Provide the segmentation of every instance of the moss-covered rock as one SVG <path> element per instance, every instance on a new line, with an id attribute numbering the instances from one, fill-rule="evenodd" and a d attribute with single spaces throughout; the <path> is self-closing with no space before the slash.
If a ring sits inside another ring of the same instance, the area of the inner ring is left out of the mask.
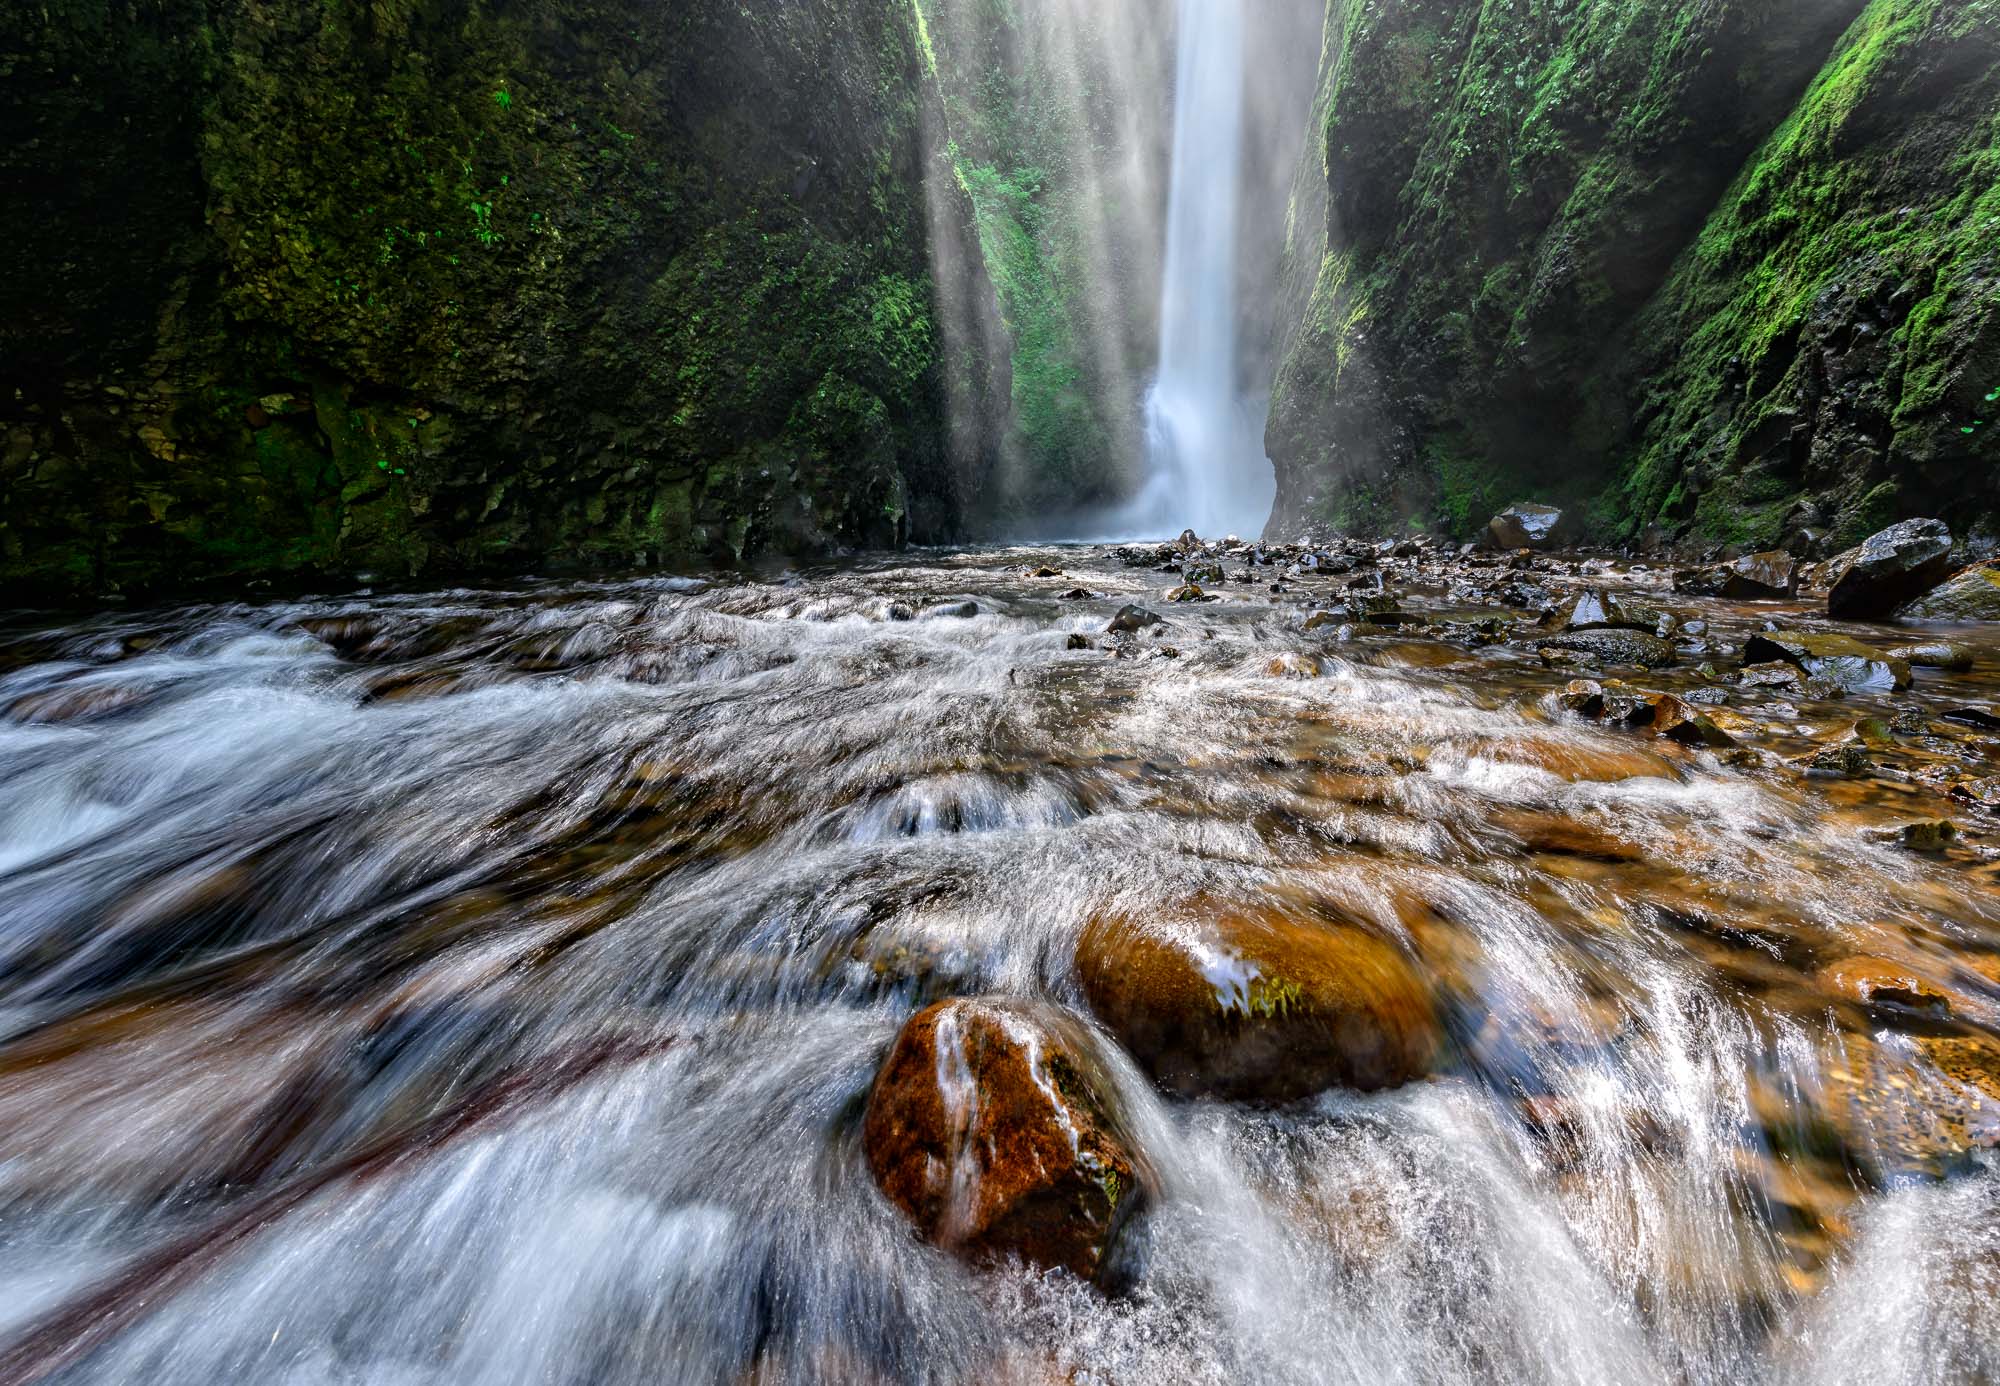
<path id="1" fill-rule="evenodd" d="M 1420 522 L 1466 536 L 1500 504 L 1526 493 L 1581 507 L 1601 537 L 1636 536 L 1650 526 L 1757 547 L 1846 543 L 1948 497 L 1990 513 L 2000 502 L 1987 432 L 2000 390 L 2000 259 L 1991 230 L 2000 211 L 2000 8 L 1990 0 L 1786 0 L 1701 6 L 1432 0 L 1365 6 L 1336 0 L 1322 90 L 1326 233 L 1301 245 L 1320 256 L 1315 285 L 1279 377 L 1268 442 L 1280 472 L 1280 524 Z"/>
<path id="2" fill-rule="evenodd" d="M 6 277 L 0 480 L 0 580 L 52 589 L 152 585 L 292 570 L 405 574 L 555 564 L 626 565 L 953 537 L 986 501 L 1006 374 L 975 322 L 993 311 L 914 8 L 833 3 L 648 5 L 632 0 L 400 0 L 364 7 L 207 0 L 54 0 L 0 29 L 6 121 L 29 132 L 0 151 L 0 171 L 38 197 L 24 264 Z M 931 265 L 954 254 L 971 268 L 941 293 Z"/>

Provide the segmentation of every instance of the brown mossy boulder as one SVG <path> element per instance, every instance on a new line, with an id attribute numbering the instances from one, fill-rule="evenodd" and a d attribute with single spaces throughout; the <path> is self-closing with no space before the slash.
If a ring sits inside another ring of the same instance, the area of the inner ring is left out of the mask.
<path id="1" fill-rule="evenodd" d="M 1113 916 L 1093 920 L 1080 939 L 1076 959 L 1081 981 L 1094 1011 L 1157 1082 L 1173 1093 L 1275 1103 L 1298 1100 L 1334 1086 L 1377 1091 L 1429 1073 L 1442 1047 L 1432 994 L 1402 951 L 1354 924 L 1281 909 L 1204 900 L 1169 919 L 1139 921 Z"/>
<path id="2" fill-rule="evenodd" d="M 2000 621 L 2000 559 L 1963 570 L 1902 609 L 1898 615 L 1905 619 L 1967 622 L 1976 621 Z"/>
<path id="3" fill-rule="evenodd" d="M 1845 692 L 1875 693 L 1907 690 L 1913 683 L 1909 664 L 1842 634 L 1776 631 L 1753 634 L 1745 644 L 1743 657 L 1746 666 L 1782 662 L 1791 664 L 1809 675 Z"/>
<path id="4" fill-rule="evenodd" d="M 1050 1006 L 1008 999 L 953 999 L 922 1010 L 903 1025 L 873 1085 L 864 1124 L 865 1157 L 880 1189 L 933 1244 L 976 1263 L 1013 1256 L 1040 1267 L 1065 1269 L 1106 1289 L 1118 1288 L 1127 1266 L 1118 1253 L 1125 1234 L 1150 1197 L 1153 1175 L 1130 1138 L 1090 1032 L 1080 1021 Z"/>

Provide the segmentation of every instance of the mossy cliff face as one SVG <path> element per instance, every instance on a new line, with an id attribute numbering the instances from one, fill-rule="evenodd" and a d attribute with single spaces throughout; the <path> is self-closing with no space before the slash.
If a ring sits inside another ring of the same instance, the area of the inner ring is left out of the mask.
<path id="1" fill-rule="evenodd" d="M 1323 227 L 1294 234 L 1294 255 L 1319 258 L 1277 385 L 1268 443 L 1280 474 L 1279 526 L 1418 524 L 1468 534 L 1502 504 L 1531 495 L 1580 506 L 1602 537 L 1635 537 L 1657 523 L 1669 533 L 1755 542 L 1831 543 L 1896 514 L 1954 503 L 1962 513 L 2000 508 L 2000 473 L 1986 421 L 2000 390 L 2000 209 L 1994 176 L 2000 129 L 2000 5 L 1993 0 L 1807 0 L 1679 6 L 1593 1 L 1407 0 L 1369 5 L 1333 0 L 1316 135 L 1328 205 Z"/>
<path id="2" fill-rule="evenodd" d="M 54 0 L 0 32 L 7 140 L 0 175 L 27 190 L 31 229 L 0 304 L 5 449 L 0 454 L 0 575 L 15 591 L 154 586 L 295 570 L 393 575 L 533 566 L 618 566 L 953 537 L 984 504 L 1007 387 L 1004 350 L 995 353 L 969 200 L 952 179 L 918 15 L 909 3 L 649 4 L 634 0 L 384 0 L 368 7 L 214 0 Z M 940 296 L 930 265 L 953 256 L 970 267 Z"/>
<path id="3" fill-rule="evenodd" d="M 994 518 L 1001 527 L 1033 523 L 1069 509 L 1121 499 L 1136 483 L 1141 467 L 1140 397 L 1157 348 L 1159 190 L 1164 186 L 1173 82 L 1171 6 L 1141 0 L 917 0 L 942 89 L 956 177 L 974 205 L 985 267 L 998 294 L 1013 368 L 1001 482 Z"/>

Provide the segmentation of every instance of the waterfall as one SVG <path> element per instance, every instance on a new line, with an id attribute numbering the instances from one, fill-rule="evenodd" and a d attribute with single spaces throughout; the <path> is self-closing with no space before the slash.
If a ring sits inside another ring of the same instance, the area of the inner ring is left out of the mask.
<path id="1" fill-rule="evenodd" d="M 1245 397 L 1239 386 L 1236 284 L 1240 179 L 1244 129 L 1244 0 L 1180 0 L 1176 104 L 1158 371 L 1146 402 L 1148 478 L 1122 516 L 1122 529 L 1156 535 L 1191 526 L 1203 534 L 1260 533 L 1275 497 L 1275 477 L 1263 449 L 1264 400 Z"/>

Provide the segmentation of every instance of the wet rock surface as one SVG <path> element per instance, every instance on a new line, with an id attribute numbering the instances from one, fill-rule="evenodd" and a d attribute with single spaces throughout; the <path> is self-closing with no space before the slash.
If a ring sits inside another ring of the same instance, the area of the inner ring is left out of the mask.
<path id="1" fill-rule="evenodd" d="M 1289 1102 L 1335 1086 L 1369 1091 L 1400 1084 L 1426 1073 L 1443 1047 L 1431 1001 L 1410 960 L 1394 947 L 1348 922 L 1203 901 L 1156 924 L 1106 918 L 1087 925 L 1078 946 L 1077 971 L 1094 1013 L 1165 1088 L 1185 1096 L 1210 1095 L 1265 1102 Z"/>
<path id="2" fill-rule="evenodd" d="M 1083 1026 L 1053 1008 L 1002 999 L 944 1001 L 912 1017 L 901 1029 L 873 1085 L 864 1126 L 865 1157 L 881 1190 L 929 1240 L 949 1251 L 975 1259 L 1016 1256 L 1043 1268 L 1060 1268 L 1099 1285 L 1115 1286 L 1121 1273 L 1116 1254 L 1129 1224 L 1145 1205 L 1150 1177 L 1117 1113 L 1115 1092 L 1094 1051 L 1096 1041 Z"/>
<path id="3" fill-rule="evenodd" d="M 1512 504 L 1491 519 L 1487 531 L 1488 540 L 1495 547 L 1504 551 L 1553 548 L 1564 535 L 1564 514 L 1559 508 L 1528 502 Z"/>
<path id="4" fill-rule="evenodd" d="M 1870 537 L 1858 548 L 1836 557 L 1830 564 L 1831 580 L 1827 603 L 1828 615 L 1849 619 L 1889 616 L 1905 603 L 1932 589 L 1951 569 L 1952 535 L 1942 521 L 1919 519 L 1902 522 Z"/>
<path id="5" fill-rule="evenodd" d="M 1909 687 L 1913 679 L 1908 663 L 1842 634 L 1774 631 L 1751 635 L 1744 648 L 1744 659 L 1751 664 L 1782 661 L 1793 665 L 1810 677 L 1845 692 L 1900 691 Z"/>
<path id="6" fill-rule="evenodd" d="M 1681 593 L 1738 600 L 1780 600 L 1796 595 L 1799 583 L 1797 562 L 1792 555 L 1779 551 L 1749 555 L 1710 567 L 1685 570 L 1675 575 L 1674 589 Z"/>
<path id="7" fill-rule="evenodd" d="M 1905 606 L 1900 613 L 1906 619 L 1929 621 L 1965 621 L 1988 622 L 2000 621 L 2000 562 L 1987 562 L 1961 571 Z"/>
<path id="8" fill-rule="evenodd" d="M 418 1344 L 462 1379 L 509 1379 L 474 1344 L 613 1343 L 602 1379 L 637 1382 L 669 1361 L 722 1381 L 762 1364 L 904 1381 L 922 1361 L 953 1381 L 1051 1357 L 1074 1379 L 1234 1380 L 1249 1361 L 1304 1381 L 1345 1360 L 1373 1378 L 1759 1380 L 1853 1301 L 1900 1294 L 1919 1251 L 1947 1278 L 1978 1273 L 2000 1085 L 2000 637 L 1983 625 L 1832 622 L 1815 578 L 1781 601 L 1674 592 L 1684 562 L 1592 552 L 1467 553 L 1398 536 L 1393 541 L 1171 545 L 1171 571 L 1088 547 L 923 553 L 754 578 L 732 573 L 9 620 L 0 645 L 0 1194 L 55 1322 L 95 1324 L 86 1379 L 226 1379 L 282 1379 L 302 1344 L 344 1343 L 364 1378 L 405 1369 Z M 93 1298 L 97 1276 L 198 1239 L 185 1294 Z M 363 1185 L 334 1182 L 232 1242 L 220 1218 L 298 1190 L 380 1141 L 396 1155 Z M 527 1302 L 576 1306 L 573 1323 L 435 1337 L 431 1324 L 514 1322 Z M 1622 1345 L 1586 1368 L 1548 1344 L 1553 1284 L 1579 1344 Z M 1201 602 L 1163 606 L 1189 558 L 1230 575 Z M 1278 1345 L 1223 1307 L 1294 1305 Z M 1923 1344 L 1881 1379 L 1948 1379 Z M 1906 670 L 1890 651 L 1933 643 L 1973 653 Z M 1605 658 L 1627 636 L 1671 650 L 1658 666 Z M 468 1143 L 433 1133 L 484 1110 L 503 1114 Z M 630 1042 L 644 1057 L 540 1086 Z M 2000 1329 L 1977 1297 L 1960 1309 L 1969 1332 Z"/>

